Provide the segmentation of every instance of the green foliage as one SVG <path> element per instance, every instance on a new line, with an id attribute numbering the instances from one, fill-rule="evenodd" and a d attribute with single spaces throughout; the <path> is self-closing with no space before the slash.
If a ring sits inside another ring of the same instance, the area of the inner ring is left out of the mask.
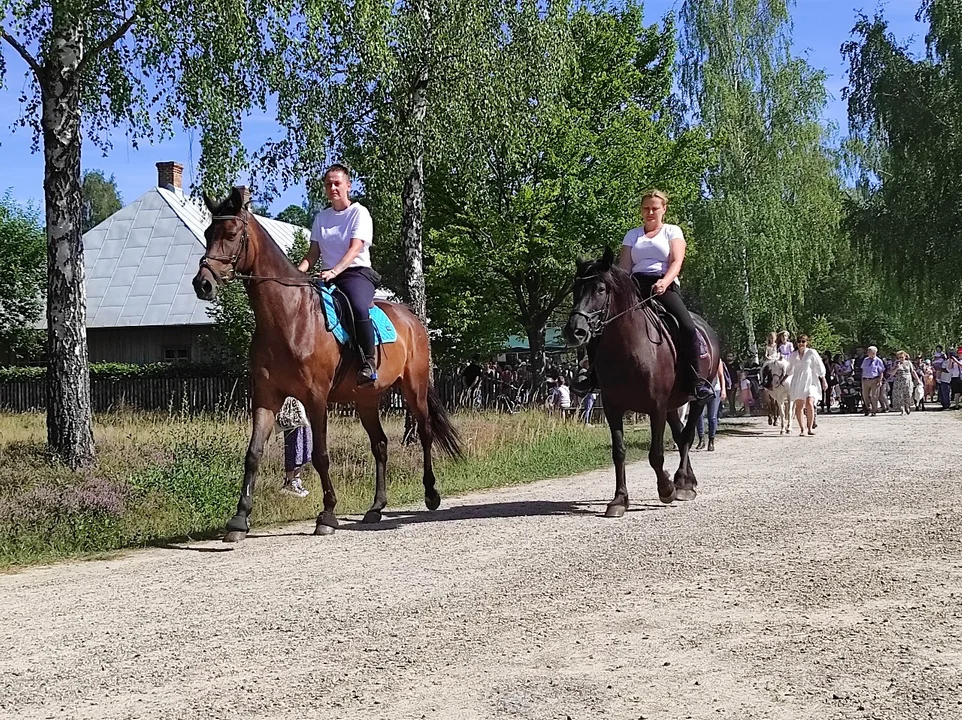
<path id="1" fill-rule="evenodd" d="M 83 215 L 81 228 L 84 233 L 123 208 L 122 202 L 113 174 L 108 180 L 101 170 L 89 170 L 84 172 L 81 181 L 81 187 L 83 198 Z"/>
<path id="2" fill-rule="evenodd" d="M 39 146 L 41 135 L 40 77 L 60 77 L 35 72 L 49 64 L 51 71 L 64 56 L 46 52 L 59 39 L 78 48 L 77 65 L 65 68 L 64 77 L 77 82 L 85 138 L 104 151 L 110 150 L 115 127 L 122 126 L 125 140 L 136 144 L 141 138 L 154 142 L 171 138 L 175 127 L 199 131 L 201 152 L 197 163 L 205 189 L 227 188 L 249 159 L 241 141 L 242 120 L 253 111 L 266 109 L 269 90 L 282 84 L 287 74 L 283 55 L 298 39 L 290 31 L 295 4 L 286 0 L 165 0 L 132 4 L 118 0 L 89 3 L 50 4 L 0 0 L 0 43 L 5 42 L 5 58 L 22 57 L 28 64 L 28 81 L 25 85 L 24 119 Z M 313 1 L 311 11 L 319 15 L 328 12 L 328 3 Z M 14 67 L 8 62 L 0 65 L 0 84 L 7 83 L 6 69 Z"/>
<path id="3" fill-rule="evenodd" d="M 755 350 L 757 332 L 784 326 L 796 327 L 811 279 L 823 273 L 840 244 L 841 191 L 835 156 L 820 118 L 826 103 L 825 76 L 788 52 L 788 3 L 756 0 L 687 0 L 681 13 L 685 22 L 682 83 L 714 148 L 715 161 L 704 176 L 705 194 L 693 213 L 692 264 L 685 278 L 730 348 Z"/>
<path id="4" fill-rule="evenodd" d="M 147 364 L 110 363 L 94 363 L 90 365 L 90 375 L 92 379 L 111 380 L 142 378 L 186 378 L 219 376 L 229 369 L 218 363 L 184 362 L 158 362 Z M 35 366 L 15 366 L 0 368 L 0 382 L 9 382 L 43 380 L 47 368 Z"/>
<path id="5" fill-rule="evenodd" d="M 850 65 L 849 84 L 845 91 L 853 140 L 852 166 L 859 175 L 859 194 L 849 211 L 848 223 L 853 242 L 870 257 L 872 266 L 899 300 L 905 314 L 894 317 L 906 335 L 913 335 L 911 317 L 924 317 L 926 326 L 951 342 L 962 332 L 962 300 L 959 296 L 957 270 L 962 260 L 962 187 L 957 180 L 962 173 L 962 58 L 959 40 L 962 28 L 959 0 L 926 0 L 920 4 L 919 19 L 928 21 L 927 56 L 918 59 L 889 32 L 884 16 L 860 17 L 853 31 L 855 39 L 842 47 Z"/>
<path id="6" fill-rule="evenodd" d="M 42 316 L 43 289 L 46 281 L 46 243 L 41 212 L 30 206 L 22 207 L 15 203 L 8 190 L 0 199 L 0 308 L 0 347 L 8 350 L 14 359 L 30 357 L 36 354 L 39 337 L 31 328 Z"/>
<path id="7" fill-rule="evenodd" d="M 295 205 L 290 205 L 276 215 L 276 219 L 289 224 L 310 229 L 312 225 L 313 218 L 308 210 L 301 206 Z"/>
<path id="8" fill-rule="evenodd" d="M 502 333 L 524 330 L 533 349 L 542 346 L 545 325 L 568 296 L 576 256 L 598 255 L 638 223 L 638 199 L 644 189 L 658 184 L 677 198 L 672 211 L 683 211 L 698 193 L 697 180 L 705 165 L 705 139 L 699 131 L 677 131 L 672 115 L 671 70 L 675 49 L 673 27 L 645 27 L 640 7 L 631 4 L 620 10 L 541 15 L 526 7 L 505 18 L 504 33 L 491 56 L 492 86 L 483 97 L 471 97 L 472 113 L 449 127 L 452 135 L 464 139 L 465 151 L 448 159 L 429 180 L 432 227 L 429 281 L 433 298 L 460 293 L 455 306 L 433 311 L 446 321 L 475 316 L 475 326 L 462 323 L 461 328 L 487 338 L 481 328 L 500 326 Z"/>

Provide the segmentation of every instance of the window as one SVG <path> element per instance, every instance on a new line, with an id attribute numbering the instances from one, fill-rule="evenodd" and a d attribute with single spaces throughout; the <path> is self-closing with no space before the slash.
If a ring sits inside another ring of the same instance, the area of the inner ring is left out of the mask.
<path id="1" fill-rule="evenodd" d="M 169 362 L 180 361 L 186 361 L 190 359 L 190 348 L 182 346 L 176 347 L 167 347 L 163 348 L 164 356 L 164 360 Z"/>

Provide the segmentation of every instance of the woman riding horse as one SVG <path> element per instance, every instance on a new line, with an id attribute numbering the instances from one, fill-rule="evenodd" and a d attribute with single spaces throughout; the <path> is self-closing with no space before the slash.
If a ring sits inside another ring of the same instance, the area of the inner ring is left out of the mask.
<path id="1" fill-rule="evenodd" d="M 677 321 L 681 332 L 678 347 L 679 365 L 689 384 L 692 396 L 701 401 L 710 400 L 715 394 L 710 384 L 697 373 L 700 351 L 694 323 L 681 295 L 677 281 L 685 258 L 686 242 L 680 227 L 663 222 L 668 203 L 667 195 L 659 190 L 651 190 L 642 196 L 643 227 L 630 229 L 624 239 L 618 264 L 621 268 L 630 273 L 641 289 L 643 297 L 655 296 Z"/>
<path id="2" fill-rule="evenodd" d="M 378 277 L 372 269 L 369 250 L 373 240 L 373 223 L 369 211 L 362 204 L 350 201 L 351 179 L 348 169 L 340 164 L 334 164 L 323 175 L 324 188 L 331 206 L 317 214 L 312 225 L 309 251 L 297 268 L 305 273 L 321 259 L 327 268 L 320 273 L 320 279 L 337 287 L 348 300 L 352 312 L 355 338 L 362 355 L 361 366 L 357 374 L 357 383 L 362 386 L 373 384 L 377 378 L 375 364 L 375 341 L 373 325 L 370 319 L 370 308 L 373 302 Z"/>

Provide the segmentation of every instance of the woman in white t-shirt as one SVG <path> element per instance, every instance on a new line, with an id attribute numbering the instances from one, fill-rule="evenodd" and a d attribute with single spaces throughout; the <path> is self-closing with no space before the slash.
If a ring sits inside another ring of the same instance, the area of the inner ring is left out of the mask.
<path id="1" fill-rule="evenodd" d="M 631 274 L 638 284 L 644 297 L 655 296 L 678 321 L 682 336 L 678 346 L 679 364 L 687 376 L 692 395 L 702 402 L 715 396 L 711 385 L 698 375 L 699 346 L 694 323 L 680 293 L 677 280 L 685 258 L 686 244 L 681 227 L 663 222 L 668 202 L 667 196 L 661 190 L 653 190 L 643 194 L 641 209 L 645 225 L 628 231 L 624 239 L 618 265 Z"/>
<path id="2" fill-rule="evenodd" d="M 317 214 L 312 225 L 310 249 L 297 268 L 303 272 L 310 270 L 320 259 L 324 268 L 320 274 L 320 280 L 334 285 L 346 296 L 353 312 L 356 341 L 363 357 L 357 380 L 358 385 L 367 385 L 376 382 L 374 329 L 369 315 L 379 276 L 372 270 L 369 249 L 373 241 L 373 224 L 369 211 L 361 204 L 350 200 L 351 181 L 349 171 L 343 165 L 333 164 L 323 175 L 325 192 L 332 206 Z"/>

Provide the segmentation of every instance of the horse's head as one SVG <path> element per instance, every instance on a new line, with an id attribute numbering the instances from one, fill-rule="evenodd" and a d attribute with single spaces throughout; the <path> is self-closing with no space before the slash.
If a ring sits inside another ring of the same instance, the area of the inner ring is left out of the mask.
<path id="1" fill-rule="evenodd" d="M 240 189 L 234 188 L 230 196 L 218 204 L 205 194 L 205 203 L 212 215 L 211 224 L 205 231 L 207 253 L 201 258 L 199 269 L 193 280 L 193 286 L 198 298 L 209 301 L 215 299 L 219 285 L 230 280 L 239 272 L 245 271 L 249 262 L 250 224 L 253 217 Z"/>
<path id="2" fill-rule="evenodd" d="M 569 346 L 578 347 L 588 342 L 592 336 L 601 335 L 609 311 L 613 289 L 612 276 L 619 270 L 614 265 L 614 256 L 612 250 L 606 247 L 600 260 L 591 260 L 580 258 L 576 261 L 577 267 L 573 284 L 573 305 L 568 321 L 563 330 L 563 335 Z"/>

